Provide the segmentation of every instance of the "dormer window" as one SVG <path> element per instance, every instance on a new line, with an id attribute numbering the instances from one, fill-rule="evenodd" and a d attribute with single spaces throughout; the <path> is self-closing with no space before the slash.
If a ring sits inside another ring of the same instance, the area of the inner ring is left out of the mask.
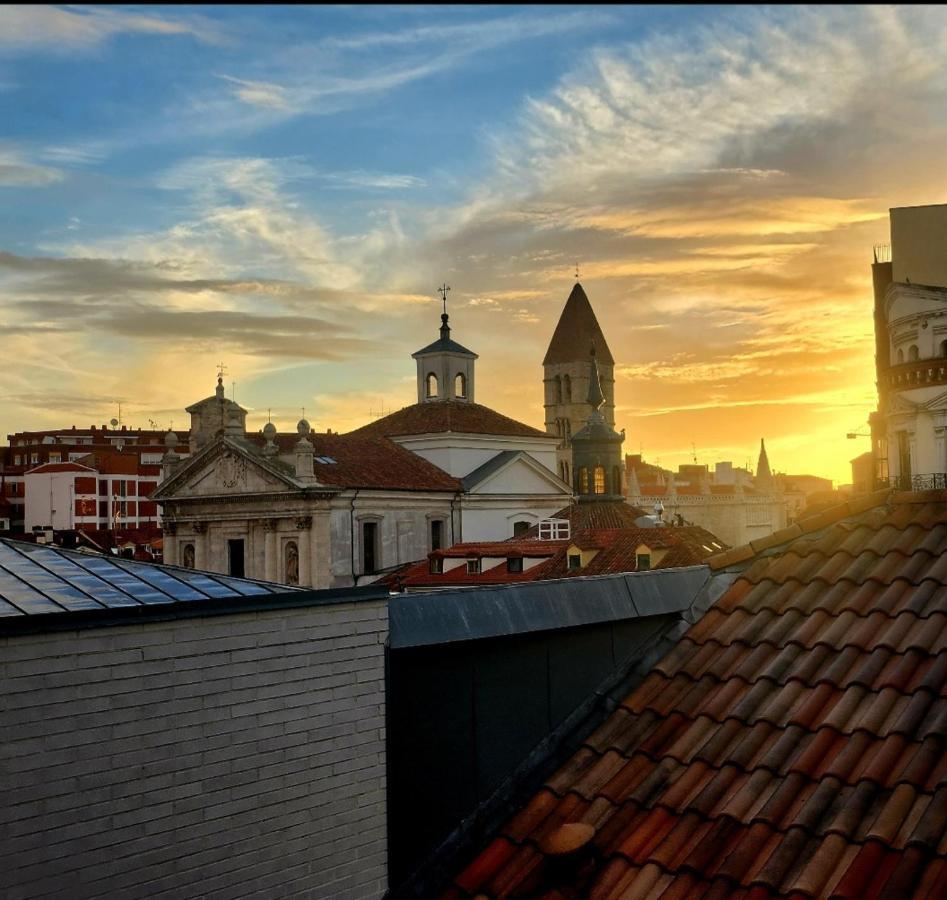
<path id="1" fill-rule="evenodd" d="M 466 563 L 466 573 L 469 575 L 476 575 L 481 573 L 481 561 L 478 559 L 468 559 Z"/>
<path id="2" fill-rule="evenodd" d="M 651 569 L 651 553 L 636 553 L 636 571 L 647 571 Z"/>
<path id="3" fill-rule="evenodd" d="M 429 574 L 443 574 L 443 559 L 440 557 L 431 557 L 429 560 Z"/>
<path id="4" fill-rule="evenodd" d="M 428 373 L 426 380 L 426 398 L 434 398 L 438 396 L 438 384 L 436 375 L 433 373 Z"/>
<path id="5" fill-rule="evenodd" d="M 568 559 L 568 570 L 577 570 L 581 568 L 581 554 L 569 554 Z"/>
<path id="6" fill-rule="evenodd" d="M 512 557 L 507 559 L 507 569 L 508 573 L 523 573 L 523 557 Z"/>

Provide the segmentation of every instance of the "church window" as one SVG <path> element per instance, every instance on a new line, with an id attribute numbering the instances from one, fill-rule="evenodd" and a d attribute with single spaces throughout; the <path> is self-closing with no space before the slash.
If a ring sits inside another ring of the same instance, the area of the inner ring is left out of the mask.
<path id="1" fill-rule="evenodd" d="M 596 466 L 594 470 L 594 494 L 605 494 L 606 492 L 605 468 L 601 466 Z"/>
<path id="2" fill-rule="evenodd" d="M 646 571 L 651 569 L 651 557 L 650 553 L 638 553 L 636 556 L 636 571 Z"/>
<path id="3" fill-rule="evenodd" d="M 523 557 L 512 557 L 507 559 L 507 569 L 508 573 L 519 573 L 523 572 Z"/>
<path id="4" fill-rule="evenodd" d="M 183 546 L 182 555 L 182 565 L 184 568 L 195 569 L 195 549 L 193 544 L 189 543 Z"/>
<path id="5" fill-rule="evenodd" d="M 917 361 L 919 356 L 918 349 L 917 345 L 911 344 L 908 350 L 908 355 L 909 361 Z"/>
<path id="6" fill-rule="evenodd" d="M 284 580 L 287 585 L 299 585 L 299 569 L 298 546 L 296 541 L 288 541 L 285 546 L 284 553 Z"/>
<path id="7" fill-rule="evenodd" d="M 566 402 L 570 402 L 572 398 L 571 378 L 567 373 L 563 378 L 562 387 L 564 398 Z"/>
<path id="8" fill-rule="evenodd" d="M 579 487 L 580 493 L 586 494 L 589 493 L 589 475 L 588 468 L 582 466 L 579 471 Z"/>
<path id="9" fill-rule="evenodd" d="M 467 394 L 466 383 L 466 379 L 464 373 L 458 373 L 455 379 L 455 396 L 462 398 L 466 398 Z"/>
<path id="10" fill-rule="evenodd" d="M 375 574 L 377 565 L 377 522 L 363 522 L 362 527 L 362 550 L 363 574 Z"/>
<path id="11" fill-rule="evenodd" d="M 899 348 L 897 352 L 897 363 L 900 364 L 904 362 L 904 354 L 903 349 Z"/>
<path id="12" fill-rule="evenodd" d="M 563 396 L 562 387 L 562 381 L 561 377 L 557 375 L 554 380 L 555 390 L 555 402 L 558 404 L 562 403 Z"/>
<path id="13" fill-rule="evenodd" d="M 530 522 L 521 520 L 514 523 L 513 528 L 513 536 L 517 537 L 524 536 L 531 526 Z"/>
<path id="14" fill-rule="evenodd" d="M 433 373 L 428 373 L 426 380 L 426 398 L 433 398 L 438 396 L 438 384 L 436 375 Z"/>

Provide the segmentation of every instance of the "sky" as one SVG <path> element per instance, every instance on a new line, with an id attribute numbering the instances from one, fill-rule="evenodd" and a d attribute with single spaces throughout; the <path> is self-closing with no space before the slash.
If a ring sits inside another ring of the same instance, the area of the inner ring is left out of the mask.
<path id="1" fill-rule="evenodd" d="M 184 407 L 212 393 L 219 361 L 252 429 L 268 419 L 289 431 L 304 412 L 317 430 L 346 431 L 416 400 L 414 352 L 437 337 L 440 284 L 448 282 L 452 337 L 478 353 L 476 401 L 542 428 L 542 357 L 578 271 L 616 359 L 616 425 L 627 430 L 625 450 L 669 468 L 688 461 L 754 463 L 763 437 L 773 470 L 851 481 L 849 460 L 868 449 L 866 418 L 874 405 L 870 267 L 872 246 L 889 241 L 888 208 L 947 201 L 947 10 L 936 7 L 516 7 L 6 6 L 0 6 L 0 324 L 6 364 L 0 380 L 0 433 L 106 422 L 119 412 L 129 426 L 187 429 Z"/>

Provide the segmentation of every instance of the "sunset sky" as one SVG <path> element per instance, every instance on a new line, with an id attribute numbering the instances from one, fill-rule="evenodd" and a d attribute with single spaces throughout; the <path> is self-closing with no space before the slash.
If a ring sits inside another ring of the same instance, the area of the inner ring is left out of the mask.
<path id="1" fill-rule="evenodd" d="M 479 353 L 476 400 L 515 418 L 542 427 L 542 358 L 578 266 L 616 361 L 617 426 L 627 428 L 626 450 L 671 468 L 684 461 L 754 463 L 763 436 L 773 469 L 852 480 L 848 460 L 868 449 L 868 439 L 846 440 L 846 431 L 863 430 L 874 399 L 870 272 L 872 244 L 887 243 L 889 207 L 947 202 L 947 10 L 935 7 L 341 7 L 1 7 L 0 11 L 0 319 L 5 365 L 0 381 L 0 432 L 106 422 L 121 408 L 128 425 L 186 428 L 185 406 L 213 392 L 216 362 L 223 360 L 254 429 L 268 418 L 290 431 L 304 410 L 316 429 L 345 431 L 415 400 L 413 351 L 435 339 L 440 310 L 436 287 L 447 280 L 454 338 Z"/>

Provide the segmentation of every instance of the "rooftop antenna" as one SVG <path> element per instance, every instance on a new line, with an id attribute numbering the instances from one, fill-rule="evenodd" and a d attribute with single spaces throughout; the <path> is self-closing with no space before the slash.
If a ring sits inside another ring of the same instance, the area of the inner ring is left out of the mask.
<path id="1" fill-rule="evenodd" d="M 694 464 L 696 465 L 698 460 L 697 461 L 696 448 L 694 442 L 692 442 L 692 456 Z"/>
<path id="2" fill-rule="evenodd" d="M 268 423 L 271 423 L 271 408 L 268 408 Z"/>
<path id="3" fill-rule="evenodd" d="M 437 292 L 441 294 L 442 298 L 443 306 L 443 315 L 447 316 L 446 308 L 446 304 L 447 294 L 451 289 L 449 285 L 447 285 L 445 280 L 442 286 L 437 289 Z"/>
<path id="4" fill-rule="evenodd" d="M 232 402 L 235 402 L 235 386 L 236 382 L 232 380 Z"/>

